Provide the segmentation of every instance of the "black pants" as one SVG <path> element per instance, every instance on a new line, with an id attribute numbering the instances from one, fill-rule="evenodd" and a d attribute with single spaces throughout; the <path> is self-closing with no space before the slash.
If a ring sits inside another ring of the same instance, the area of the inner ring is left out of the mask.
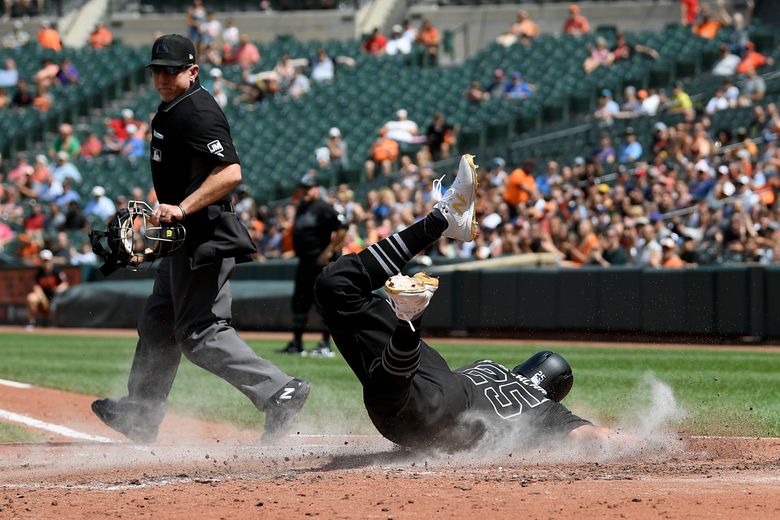
<path id="1" fill-rule="evenodd" d="M 299 258 L 299 262 L 296 269 L 294 291 L 291 304 L 293 327 L 293 331 L 302 334 L 306 327 L 309 312 L 314 303 L 314 289 L 315 281 L 322 271 L 323 267 L 319 265 L 318 256 L 306 256 Z"/>

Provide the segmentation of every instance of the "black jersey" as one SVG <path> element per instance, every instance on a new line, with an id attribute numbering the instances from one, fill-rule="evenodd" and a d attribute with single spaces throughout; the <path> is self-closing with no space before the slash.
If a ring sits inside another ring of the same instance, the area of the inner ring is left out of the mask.
<path id="1" fill-rule="evenodd" d="M 57 287 L 66 282 L 67 278 L 65 274 L 55 267 L 53 267 L 51 271 L 47 271 L 44 267 L 39 267 L 35 275 L 35 283 L 40 286 L 48 299 L 51 300 L 55 297 Z"/>
<path id="2" fill-rule="evenodd" d="M 556 436 L 564 436 L 577 427 L 591 423 L 575 415 L 560 403 L 547 399 L 543 390 L 527 378 L 513 373 L 502 365 L 489 360 L 479 361 L 454 371 L 449 368 L 445 360 L 425 342 L 421 342 L 421 356 L 419 369 L 402 391 L 389 390 L 387 381 L 377 381 L 364 389 L 364 398 L 370 417 L 381 434 L 397 444 L 414 447 L 435 447 L 447 449 L 462 449 L 472 447 L 491 431 L 503 436 L 511 434 L 518 447 L 529 446 L 540 440 Z"/>
<path id="3" fill-rule="evenodd" d="M 319 255 L 330 243 L 332 233 L 344 226 L 345 218 L 328 203 L 319 199 L 307 203 L 303 202 L 297 207 L 293 230 L 293 247 L 298 257 L 313 257 Z"/>
<path id="4" fill-rule="evenodd" d="M 212 171 L 221 163 L 239 163 L 226 117 L 212 96 L 196 81 L 186 92 L 172 101 L 161 103 L 152 122 L 152 134 L 150 160 L 154 186 L 158 199 L 162 203 L 176 205 L 198 188 Z"/>

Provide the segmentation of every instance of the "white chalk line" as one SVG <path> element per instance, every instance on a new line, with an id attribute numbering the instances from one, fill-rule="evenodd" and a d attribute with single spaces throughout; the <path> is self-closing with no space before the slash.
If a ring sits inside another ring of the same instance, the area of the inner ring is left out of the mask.
<path id="1" fill-rule="evenodd" d="M 63 436 L 76 439 L 85 440 L 102 443 L 116 443 L 117 441 L 105 437 L 83 433 L 63 426 L 46 422 L 30 417 L 5 410 L 0 409 L 0 418 L 8 421 L 25 425 L 34 428 L 43 430 Z"/>
<path id="2" fill-rule="evenodd" d="M 23 389 L 27 389 L 32 388 L 32 385 L 25 383 L 2 379 L 0 379 L 0 385 L 8 386 L 9 387 Z"/>

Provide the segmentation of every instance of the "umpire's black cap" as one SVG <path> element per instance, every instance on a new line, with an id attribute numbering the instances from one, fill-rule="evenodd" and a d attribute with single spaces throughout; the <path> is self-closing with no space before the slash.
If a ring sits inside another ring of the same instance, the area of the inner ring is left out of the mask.
<path id="1" fill-rule="evenodd" d="M 195 47 L 191 40 L 183 36 L 176 34 L 170 34 L 159 37 L 154 43 L 152 47 L 151 60 L 146 67 L 157 66 L 183 66 L 195 64 Z"/>

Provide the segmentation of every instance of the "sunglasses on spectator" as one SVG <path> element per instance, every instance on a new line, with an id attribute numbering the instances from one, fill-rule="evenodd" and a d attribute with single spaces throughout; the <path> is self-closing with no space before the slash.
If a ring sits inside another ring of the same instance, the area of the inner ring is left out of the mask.
<path id="1" fill-rule="evenodd" d="M 192 67 L 192 65 L 172 66 L 165 66 L 156 65 L 149 67 L 153 74 L 162 73 L 169 75 L 178 75 L 179 73 Z"/>

